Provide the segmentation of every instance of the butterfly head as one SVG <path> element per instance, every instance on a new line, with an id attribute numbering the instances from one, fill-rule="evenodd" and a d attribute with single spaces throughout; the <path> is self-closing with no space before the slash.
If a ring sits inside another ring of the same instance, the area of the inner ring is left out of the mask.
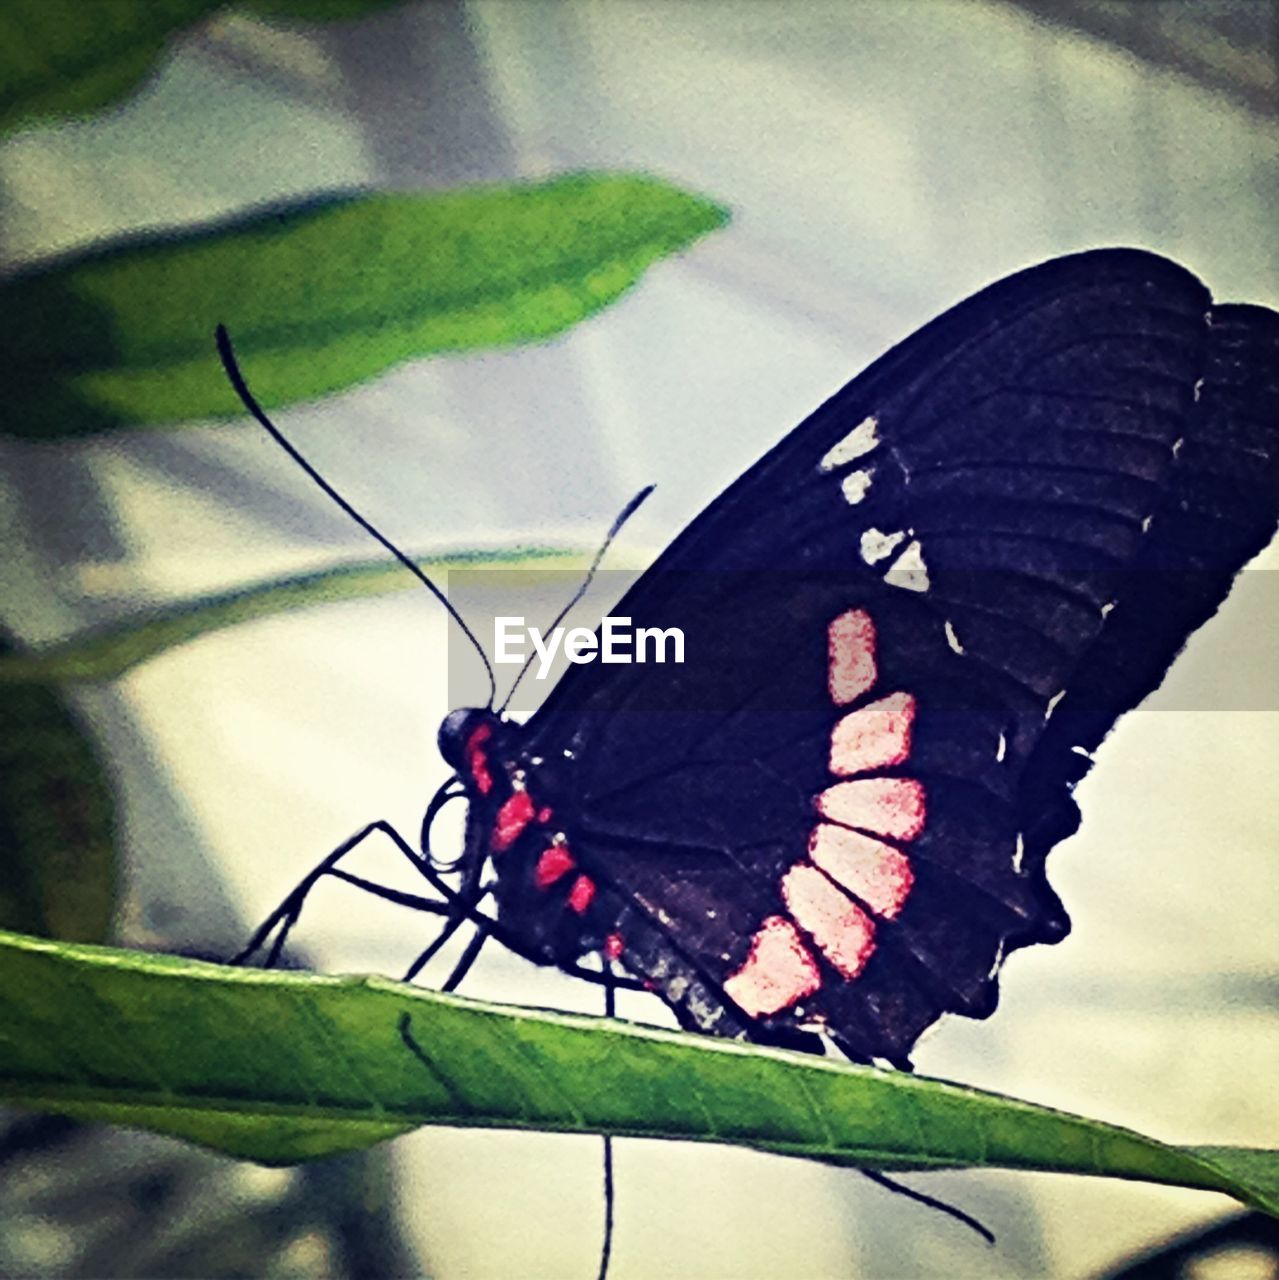
<path id="1" fill-rule="evenodd" d="M 460 708 L 448 714 L 441 725 L 438 735 L 438 743 L 441 754 L 448 764 L 453 767 L 466 785 L 474 788 L 484 795 L 492 790 L 494 778 L 492 763 L 493 752 L 502 724 L 500 718 L 487 708 Z"/>

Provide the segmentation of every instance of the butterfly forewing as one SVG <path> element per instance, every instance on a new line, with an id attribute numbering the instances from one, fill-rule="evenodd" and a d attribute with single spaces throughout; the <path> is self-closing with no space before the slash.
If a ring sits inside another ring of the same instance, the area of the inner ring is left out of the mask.
<path id="1" fill-rule="evenodd" d="M 947 1009 L 982 1017 L 994 1007 L 997 965 L 1011 947 L 1062 937 L 1068 920 L 1043 875 L 1044 856 L 1079 820 L 1069 790 L 1112 721 L 1154 687 L 1188 634 L 1217 608 L 1237 570 L 1275 531 L 1279 317 L 1260 308 L 1214 308 L 1202 284 L 1170 262 L 1138 251 L 1104 251 L 1051 262 L 991 287 L 920 331 L 822 406 L 695 520 L 615 609 L 638 625 L 684 631 L 684 664 L 573 668 L 522 732 L 518 761 L 570 761 L 554 782 L 560 832 L 594 891 L 562 946 L 600 949 L 650 980 L 688 1027 L 761 1038 L 822 1026 L 855 1056 L 903 1061 L 917 1035 Z"/>

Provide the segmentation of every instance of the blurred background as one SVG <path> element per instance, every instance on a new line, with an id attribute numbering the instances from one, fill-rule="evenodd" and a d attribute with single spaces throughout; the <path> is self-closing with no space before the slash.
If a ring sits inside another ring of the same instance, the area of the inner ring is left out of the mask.
<path id="1" fill-rule="evenodd" d="M 588 548 L 642 483 L 659 488 L 622 537 L 621 562 L 640 566 L 734 476 L 870 359 L 972 290 L 1037 260 L 1098 245 L 1142 245 L 1184 262 L 1221 298 L 1279 305 L 1279 7 L 1264 0 L 938 0 L 772 3 L 763 0 L 416 0 L 351 23 L 290 24 L 221 11 L 179 37 L 129 100 L 77 122 L 38 122 L 0 138 L 0 256 L 4 272 L 138 229 L 187 226 L 264 202 L 351 187 L 438 189 L 593 169 L 646 171 L 729 207 L 730 224 L 651 270 L 624 299 L 550 342 L 497 352 L 411 361 L 364 385 L 275 415 L 321 470 L 401 545 L 413 551 L 545 541 Z M 1113 733 L 1079 794 L 1085 824 L 1048 864 L 1076 927 L 1065 943 L 1013 956 L 992 1020 L 946 1019 L 918 1048 L 919 1070 L 1132 1126 L 1167 1141 L 1279 1146 L 1275 785 L 1279 746 L 1272 547 L 1191 645 L 1160 692 Z M 225 956 L 326 851 L 374 816 L 412 832 L 445 769 L 434 746 L 445 705 L 446 632 L 437 605 L 412 593 L 279 615 L 177 647 L 114 682 L 75 689 L 115 787 L 125 880 L 115 936 L 126 944 Z M 292 1172 L 246 1168 L 155 1138 L 11 1116 L 0 1140 L 0 1274 L 47 1276 L 277 1275 L 594 1276 L 602 1222 L 598 1139 L 423 1130 L 369 1156 Z M 724 1148 L 619 1142 L 614 1277 L 1091 1277 L 1239 1211 L 1224 1197 L 1151 1186 L 1013 1173 L 929 1174 L 914 1183 L 982 1218 L 998 1247 L 847 1172 Z M 45 643 L 170 602 L 375 553 L 253 426 L 205 423 L 177 432 L 135 430 L 55 444 L 0 438 L 3 623 L 28 644 Z M 338 887 L 319 892 L 297 935 L 298 957 L 324 970 L 402 972 L 430 926 Z M 470 996 L 598 1011 L 595 993 L 490 948 L 463 989 Z M 1279 1276 L 1263 1228 L 1249 1228 L 1149 1275 Z M 622 1012 L 665 1022 L 647 1001 Z"/>

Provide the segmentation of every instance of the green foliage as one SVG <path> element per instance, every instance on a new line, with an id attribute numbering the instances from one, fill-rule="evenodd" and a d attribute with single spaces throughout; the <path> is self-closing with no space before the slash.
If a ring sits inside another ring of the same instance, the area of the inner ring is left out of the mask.
<path id="1" fill-rule="evenodd" d="M 234 222 L 170 235 L 147 235 L 24 273 L 0 285 L 0 379 L 8 393 L 7 431 L 44 439 L 199 418 L 240 416 L 243 411 L 217 361 L 211 337 L 215 323 L 226 323 L 258 399 L 270 408 L 340 390 L 414 356 L 523 342 L 555 335 L 616 299 L 654 262 L 725 222 L 723 208 L 646 176 L 579 174 L 550 181 L 431 194 L 366 194 L 253 213 Z"/>
<path id="2" fill-rule="evenodd" d="M 112 797 L 93 747 L 55 688 L 0 684 L 0 858 L 0 926 L 43 936 L 88 941 L 106 938 L 114 906 L 116 875 Z M 5 659 L 9 646 L 0 644 L 0 665 Z"/>
<path id="3" fill-rule="evenodd" d="M 229 7 L 225 0 L 5 0 L 0 7 L 0 132 L 51 118 L 82 115 L 120 101 L 135 90 L 152 71 L 167 45 L 186 29 Z M 251 0 L 243 7 L 269 17 L 317 21 L 357 17 L 400 0 Z"/>
<path id="4" fill-rule="evenodd" d="M 404 0 L 239 0 L 235 7 L 268 18 L 312 22 L 340 21 L 358 18 L 381 9 L 392 7 Z"/>
<path id="5" fill-rule="evenodd" d="M 1279 1215 L 1279 1152 L 1169 1147 L 1127 1130 L 945 1082 L 613 1021 L 485 1004 L 380 979 L 239 970 L 182 959 L 0 935 L 0 1098 L 18 1105 L 174 1134 L 250 1160 L 284 1164 L 362 1148 L 426 1123 L 726 1142 L 778 1153 L 890 1170 L 984 1166 L 1094 1174 L 1218 1190 Z M 405 1016 L 421 1059 L 401 1040 Z"/>

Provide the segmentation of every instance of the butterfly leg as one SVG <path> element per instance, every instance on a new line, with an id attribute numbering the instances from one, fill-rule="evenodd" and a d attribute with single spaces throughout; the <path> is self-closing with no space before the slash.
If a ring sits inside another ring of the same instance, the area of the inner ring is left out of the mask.
<path id="1" fill-rule="evenodd" d="M 493 884 L 488 884 L 480 891 L 467 895 L 461 890 L 453 897 L 447 908 L 440 909 L 440 904 L 436 904 L 440 914 L 447 913 L 449 917 L 436 937 L 415 960 L 403 978 L 405 982 L 411 982 L 468 919 L 475 923 L 479 932 L 477 936 L 487 937 L 491 929 L 485 918 L 478 916 L 474 910 L 492 890 Z M 444 987 L 448 991 L 454 988 Z M 459 974 L 457 981 L 462 980 Z"/>
<path id="2" fill-rule="evenodd" d="M 450 908 L 446 903 L 399 892 L 342 871 L 336 865 L 374 833 L 384 834 L 405 855 L 435 888 L 443 888 L 449 898 L 454 896 L 445 883 L 436 876 L 422 858 L 387 820 L 380 819 L 370 823 L 338 846 L 299 883 L 253 934 L 245 948 L 229 962 L 235 965 L 244 964 L 266 944 L 268 938 L 278 929 L 263 965 L 270 969 L 277 963 L 288 935 L 300 916 L 306 898 L 322 877 L 331 875 L 384 898 L 427 911 L 444 915 Z"/>
<path id="3" fill-rule="evenodd" d="M 491 935 L 487 928 L 480 926 L 468 942 L 461 956 L 441 987 L 441 991 L 448 992 L 455 990 L 469 971 L 477 958 L 480 951 Z"/>
<path id="4" fill-rule="evenodd" d="M 991 1246 L 997 1242 L 994 1233 L 978 1220 L 955 1206 L 910 1187 L 878 1171 L 863 1169 L 859 1170 L 866 1178 L 887 1190 L 940 1212 L 954 1219 L 970 1229 L 980 1236 Z"/>
<path id="5" fill-rule="evenodd" d="M 430 851 L 430 833 L 435 817 L 445 804 L 462 794 L 451 789 L 447 782 L 434 796 L 424 818 L 420 838 L 421 855 L 429 870 L 428 879 L 449 902 L 448 919 L 436 938 L 416 959 L 405 975 L 404 981 L 411 981 L 437 953 L 467 919 L 474 921 L 477 929 L 442 989 L 450 992 L 460 983 L 496 923 L 477 914 L 477 906 L 495 887 L 496 881 L 481 885 L 485 864 L 484 858 L 471 859 L 467 864 L 461 883 L 456 891 L 451 891 L 440 877 L 440 871 L 445 868 Z"/>
<path id="6" fill-rule="evenodd" d="M 928 1195 L 875 1170 L 861 1169 L 861 1173 L 868 1179 L 884 1189 L 944 1213 L 971 1229 L 990 1244 L 995 1244 L 994 1234 L 975 1218 L 949 1203 Z M 849 1061 L 873 1066 L 874 1059 L 852 1047 L 846 1039 L 835 1034 L 832 1038 L 836 1047 Z M 909 1073 L 914 1072 L 914 1064 L 905 1056 L 890 1061 L 895 1069 Z"/>
<path id="7" fill-rule="evenodd" d="M 607 1280 L 613 1242 L 615 1213 L 615 1194 L 613 1152 L 613 1137 L 606 1133 L 603 1137 L 603 1176 L 604 1222 L 600 1261 L 597 1280 Z M 615 982 L 607 964 L 602 973 L 605 996 L 605 1017 L 616 1017 Z"/>
<path id="8" fill-rule="evenodd" d="M 596 969 L 590 969 L 575 963 L 567 963 L 558 967 L 571 976 L 598 986 L 604 986 L 613 990 L 627 990 L 653 994 L 652 987 L 638 979 L 608 974 Z"/>

